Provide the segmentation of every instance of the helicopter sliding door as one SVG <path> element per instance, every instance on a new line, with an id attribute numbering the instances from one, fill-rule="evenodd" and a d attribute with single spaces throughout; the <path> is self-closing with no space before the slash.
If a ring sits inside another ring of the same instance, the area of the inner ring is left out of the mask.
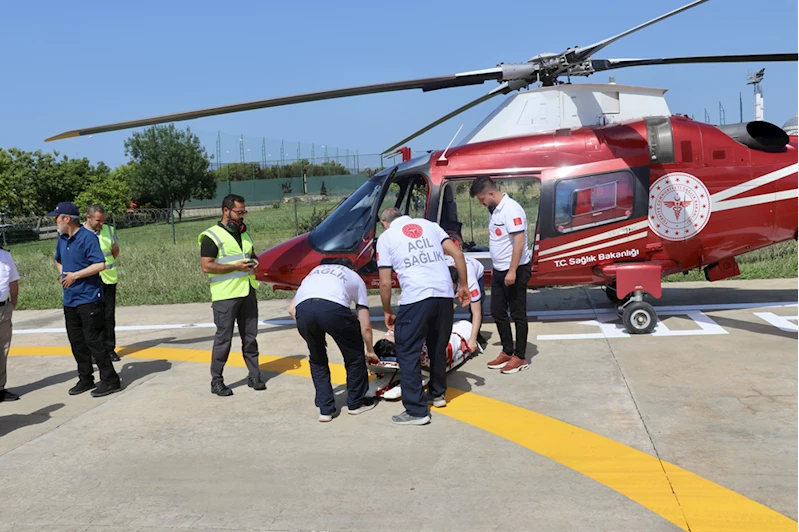
<path id="1" fill-rule="evenodd" d="M 489 240 L 488 225 L 489 213 L 487 208 L 481 205 L 477 199 L 470 197 L 469 190 L 475 176 L 463 177 L 447 177 L 443 185 L 440 202 L 438 223 L 454 240 L 458 241 L 467 256 L 481 262 L 485 269 L 487 278 L 491 275 L 492 266 L 489 250 Z M 490 175 L 500 189 L 521 205 L 525 211 L 528 225 L 528 246 L 533 248 L 538 217 L 541 183 L 537 175 Z"/>
<path id="2" fill-rule="evenodd" d="M 648 231 L 647 211 L 648 207 L 649 165 L 631 169 L 621 158 L 604 162 L 555 169 L 542 172 L 543 182 L 539 249 L 535 257 L 538 276 L 549 276 L 552 282 L 587 282 L 596 277 L 592 269 L 598 265 L 639 260 L 645 256 Z"/>

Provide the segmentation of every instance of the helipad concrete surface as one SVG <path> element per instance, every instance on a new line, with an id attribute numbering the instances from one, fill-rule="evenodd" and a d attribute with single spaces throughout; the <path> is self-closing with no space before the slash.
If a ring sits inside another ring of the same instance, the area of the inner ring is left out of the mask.
<path id="1" fill-rule="evenodd" d="M 101 399 L 66 394 L 77 378 L 59 310 L 16 312 L 8 388 L 23 395 L 19 401 L 0 404 L 0 531 L 329 530 L 476 530 L 608 531 L 713 530 L 768 531 L 797 530 L 797 280 L 667 284 L 658 302 L 662 322 L 653 336 L 627 336 L 604 294 L 596 288 L 549 289 L 530 293 L 530 371 L 505 376 L 485 366 L 500 350 L 495 326 L 488 322 L 489 349 L 449 375 L 448 406 L 433 411 L 431 424 L 420 427 L 394 426 L 389 417 L 403 410 L 400 403 L 384 402 L 361 416 L 346 416 L 341 356 L 331 340 L 329 344 L 342 415 L 329 424 L 318 423 L 304 344 L 286 314 L 287 301 L 260 302 L 259 348 L 266 391 L 248 389 L 238 339 L 224 374 L 235 395 L 223 399 L 211 394 L 208 363 L 214 328 L 209 304 L 118 308 L 116 329 L 124 391 Z M 376 331 L 383 331 L 379 301 L 371 299 Z"/>

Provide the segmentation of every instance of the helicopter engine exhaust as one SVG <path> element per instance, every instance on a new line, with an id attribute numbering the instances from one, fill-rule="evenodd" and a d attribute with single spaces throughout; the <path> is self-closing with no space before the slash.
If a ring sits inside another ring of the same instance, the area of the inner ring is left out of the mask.
<path id="1" fill-rule="evenodd" d="M 736 141 L 752 149 L 768 152 L 781 152 L 789 142 L 789 138 L 786 132 L 779 127 L 769 122 L 763 121 L 753 121 L 749 122 L 715 126 Z"/>

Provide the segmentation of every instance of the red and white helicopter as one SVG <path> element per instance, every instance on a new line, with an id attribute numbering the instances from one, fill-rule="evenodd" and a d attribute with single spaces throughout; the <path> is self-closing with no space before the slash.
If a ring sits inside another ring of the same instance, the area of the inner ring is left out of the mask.
<path id="1" fill-rule="evenodd" d="M 381 208 L 396 206 L 404 212 L 436 221 L 461 244 L 466 254 L 488 263 L 486 211 L 467 196 L 470 182 L 478 176 L 489 175 L 526 208 L 534 240 L 532 287 L 579 284 L 604 285 L 611 300 L 617 303 L 626 329 L 632 333 L 651 333 L 657 322 L 655 309 L 643 300 L 644 294 L 660 298 L 662 276 L 703 267 L 708 280 L 715 281 L 739 274 L 735 256 L 797 237 L 797 137 L 764 120 L 716 127 L 671 113 L 663 96 L 666 90 L 610 84 L 564 84 L 560 80 L 631 66 L 735 62 L 797 61 L 797 53 L 640 59 L 593 59 L 593 55 L 622 37 L 705 2 L 698 0 L 612 37 L 586 47 L 571 48 L 559 54 L 540 54 L 525 62 L 452 75 L 302 94 L 69 131 L 46 140 L 52 140 L 241 111 L 343 97 L 413 89 L 427 91 L 499 81 L 498 87 L 402 140 L 388 152 L 458 114 L 497 95 L 507 95 L 535 83 L 540 87 L 511 95 L 457 146 L 410 159 L 376 174 L 336 207 L 317 228 L 261 253 L 259 280 L 277 288 L 295 289 L 308 272 L 327 256 L 348 256 L 370 287 L 378 284 L 374 245 L 380 226 L 376 221 Z"/>

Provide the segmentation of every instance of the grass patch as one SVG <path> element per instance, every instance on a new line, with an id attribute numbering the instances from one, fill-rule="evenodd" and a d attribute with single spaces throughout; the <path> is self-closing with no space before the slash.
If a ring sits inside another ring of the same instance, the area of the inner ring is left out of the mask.
<path id="1" fill-rule="evenodd" d="M 118 231 L 121 250 L 117 263 L 120 279 L 117 295 L 117 306 L 168 304 L 199 302 L 211 302 L 207 276 L 200 270 L 198 237 L 200 233 L 218 221 L 219 216 L 175 223 L 175 244 L 172 237 L 172 226 L 168 223 L 159 223 Z M 19 310 L 60 308 L 62 304 L 62 292 L 54 261 L 56 239 L 9 246 L 20 274 Z M 246 220 L 258 253 L 295 236 L 295 218 L 293 204 L 289 204 L 274 208 L 270 206 L 260 209 L 248 206 L 249 213 Z M 300 223 L 327 205 L 297 203 L 297 217 Z M 293 292 L 274 291 L 271 287 L 261 285 L 258 289 L 258 299 L 290 298 Z"/>
<path id="2" fill-rule="evenodd" d="M 736 258 L 741 274 L 733 279 L 740 280 L 782 278 L 795 278 L 798 274 L 797 241 L 787 241 L 765 248 L 747 253 Z M 686 274 L 676 274 L 665 277 L 664 281 L 668 282 L 687 281 L 705 281 L 704 270 L 691 270 Z"/>
<path id="3" fill-rule="evenodd" d="M 217 221 L 218 217 L 214 216 L 199 220 L 189 220 L 175 223 L 175 244 L 172 239 L 172 226 L 166 222 L 146 226 L 119 230 L 121 252 L 117 263 L 120 276 L 117 299 L 118 306 L 210 302 L 210 294 L 207 278 L 200 270 L 198 235 Z M 61 307 L 62 293 L 53 259 L 56 241 L 50 240 L 14 245 L 10 247 L 21 276 L 19 309 L 48 309 Z M 789 241 L 738 257 L 741 273 L 736 279 L 797 278 L 797 242 Z M 278 206 L 248 207 L 247 222 L 256 247 L 256 252 L 261 252 L 296 235 L 294 206 L 290 203 Z M 332 200 L 325 204 L 297 203 L 297 220 L 301 223 L 324 209 L 334 206 L 336 202 Z M 488 220 L 484 208 L 473 208 L 475 238 L 487 237 L 487 230 L 477 224 Z M 263 300 L 291 297 L 293 292 L 275 291 L 270 287 L 261 285 L 258 289 L 258 298 Z M 693 281 L 704 280 L 703 271 L 693 271 L 686 275 L 678 274 L 667 277 L 665 281 Z M 468 204 L 459 209 L 459 216 L 463 219 L 468 218 Z M 468 239 L 470 235 L 464 226 L 464 236 Z"/>

